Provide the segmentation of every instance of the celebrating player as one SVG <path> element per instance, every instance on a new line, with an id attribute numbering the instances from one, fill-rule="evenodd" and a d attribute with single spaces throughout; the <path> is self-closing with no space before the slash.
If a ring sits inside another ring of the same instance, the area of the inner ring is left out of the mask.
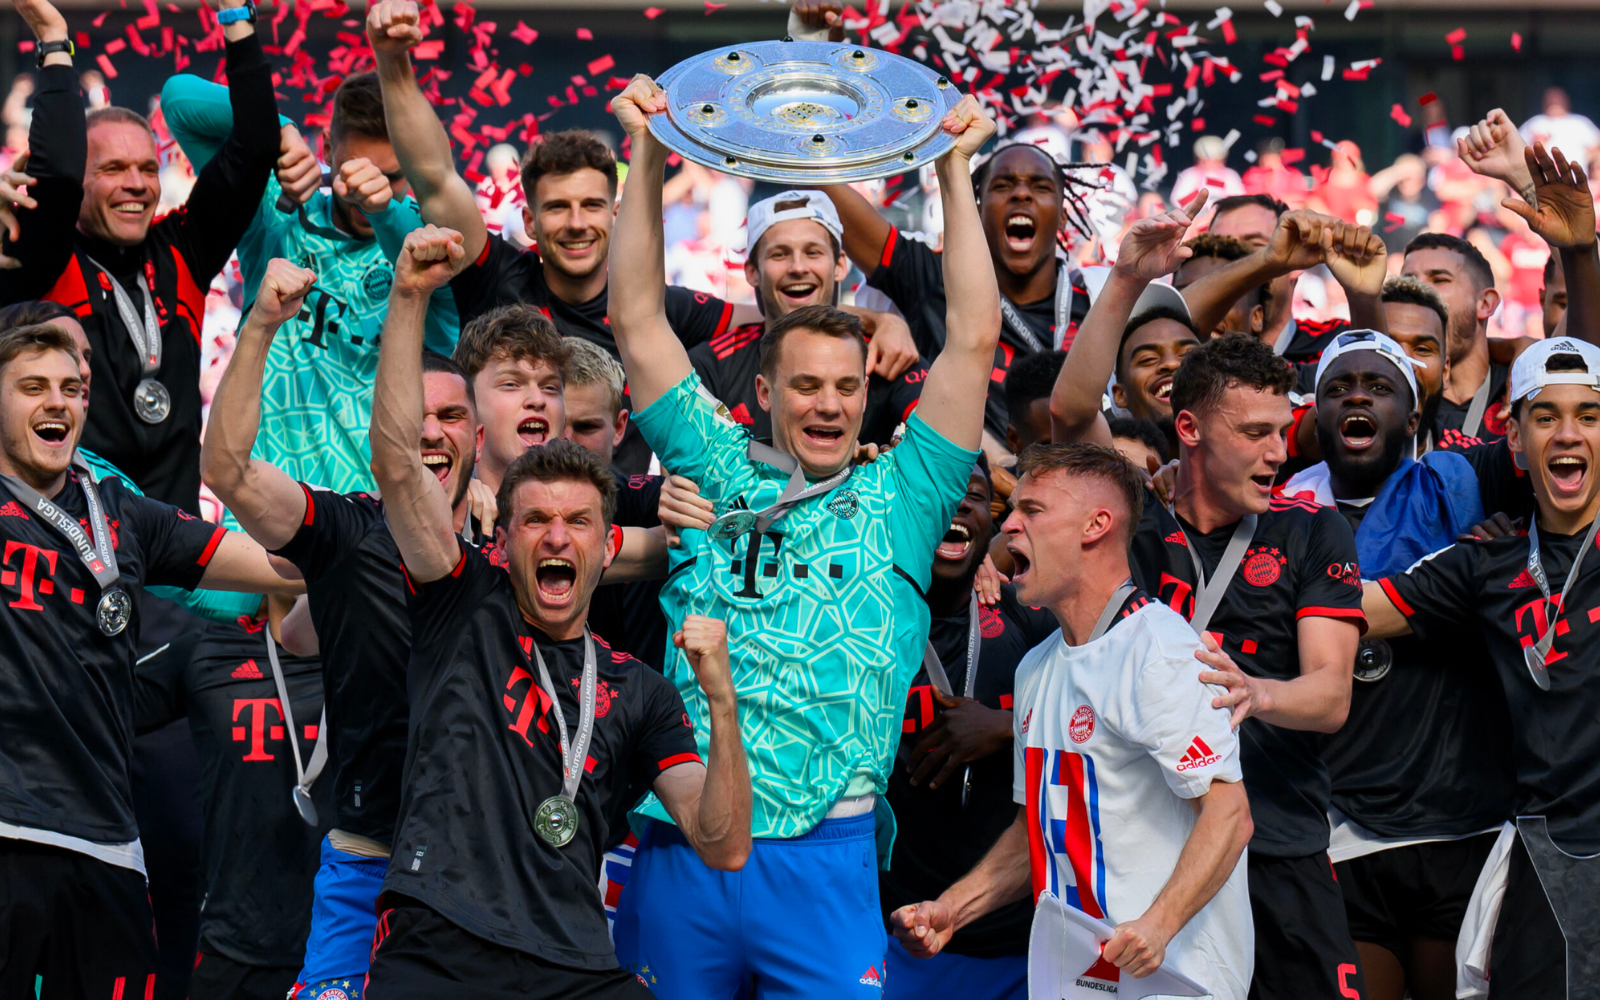
<path id="1" fill-rule="evenodd" d="M 1195 656 L 1203 647 L 1185 620 L 1131 583 L 1128 547 L 1144 506 L 1145 484 L 1118 453 L 1098 445 L 1038 445 L 1022 456 L 1013 513 L 1003 526 L 1014 563 L 1018 601 L 1050 610 L 1060 628 L 1057 636 L 1027 654 L 1017 669 L 1013 760 L 1015 819 L 975 869 L 934 900 L 905 906 L 890 915 L 895 934 L 913 956 L 938 955 L 962 927 L 1026 892 L 1031 875 L 1033 899 L 1045 892 L 1117 928 L 1098 959 L 1070 972 L 1079 986 L 1116 993 L 1123 974 L 1143 978 L 1164 965 L 1193 978 L 1214 997 L 1244 1000 L 1252 963 L 1250 904 L 1240 857 L 1251 835 L 1251 811 L 1240 777 L 1240 745 L 1214 688 L 1199 682 Z"/>
<path id="2" fill-rule="evenodd" d="M 395 851 L 385 882 L 369 984 L 371 998 L 452 996 L 464 986 L 541 997 L 646 995 L 637 977 L 616 968 L 598 893 L 599 859 L 617 806 L 652 788 L 703 862 L 719 870 L 738 870 L 750 852 L 750 792 L 723 623 L 691 615 L 677 637 L 710 708 L 704 764 L 682 702 L 668 681 L 590 635 L 586 622 L 589 598 L 617 548 L 610 525 L 615 505 L 614 478 L 592 453 L 561 439 L 533 449 L 513 463 L 500 484 L 496 536 L 508 573 L 462 542 L 439 481 L 412 444 L 424 427 L 419 302 L 465 262 L 460 234 L 429 227 L 406 237 L 381 355 L 372 426 L 374 471 L 387 499 L 385 514 L 403 559 L 413 628 L 413 650 L 407 681 L 414 705 Z"/>
<path id="3" fill-rule="evenodd" d="M 672 619 L 703 612 L 727 619 L 755 793 L 753 855 L 739 876 L 718 875 L 695 858 L 659 803 L 647 799 L 641 812 L 655 821 L 645 830 L 616 924 L 619 958 L 642 975 L 648 966 L 658 996 L 690 997 L 730 995 L 754 977 L 802 995 L 878 995 L 886 943 L 875 900 L 873 814 L 898 742 L 906 692 L 927 638 L 929 565 L 966 485 L 977 446 L 999 324 L 998 298 L 975 207 L 968 197 L 968 162 L 995 129 L 970 96 L 943 121 L 956 145 L 938 164 L 945 201 L 949 334 L 901 443 L 871 465 L 852 467 L 863 411 L 867 353 L 858 319 L 822 304 L 796 309 L 767 326 L 762 347 L 761 403 L 772 415 L 774 447 L 758 446 L 703 390 L 664 313 L 661 194 L 667 151 L 649 131 L 646 116 L 664 111 L 666 98 L 650 79 L 638 76 L 612 104 L 630 137 L 634 159 L 618 220 L 611 316 L 636 405 L 635 421 L 668 468 L 697 482 L 720 516 L 709 531 L 686 531 L 662 600 Z M 709 711 L 684 661 L 675 655 L 667 668 L 698 721 Z M 740 911 L 766 900 L 792 916 L 780 926 L 745 922 Z"/>

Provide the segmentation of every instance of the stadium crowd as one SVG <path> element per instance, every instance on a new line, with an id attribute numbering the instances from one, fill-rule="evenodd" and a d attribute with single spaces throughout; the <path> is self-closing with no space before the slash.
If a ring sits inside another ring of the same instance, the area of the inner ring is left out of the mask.
<path id="1" fill-rule="evenodd" d="M 8 154 L 0 210 L 0 998 L 947 997 L 1138 995 L 1138 979 L 1220 998 L 1587 997 L 1600 961 L 1600 676 L 1585 631 L 1600 618 L 1600 442 L 1600 258 L 1589 172 L 1600 132 L 1555 90 L 1520 128 L 1500 109 L 1369 176 L 1352 143 L 1306 174 L 1280 141 L 1241 157 L 1210 135 L 1164 197 L 1121 176 L 1096 125 L 1061 111 L 1007 137 L 971 94 L 943 118 L 953 147 L 916 178 L 775 193 L 670 157 L 645 123 L 668 99 L 642 74 L 611 102 L 630 157 L 580 130 L 488 150 L 483 180 L 469 183 L 411 62 L 423 25 L 414 0 L 373 0 L 364 17 L 373 68 L 340 81 L 325 130 L 302 130 L 276 99 L 251 0 L 216 0 L 228 83 L 173 75 L 150 118 L 111 103 L 49 0 L 17 0 L 39 63 L 4 102 Z M 1096 948 L 1040 931 L 1047 912 L 1094 926 Z M 802 0 L 794 16 L 826 35 L 838 7 Z M 190 840 L 177 817 L 197 793 L 204 817 Z"/>

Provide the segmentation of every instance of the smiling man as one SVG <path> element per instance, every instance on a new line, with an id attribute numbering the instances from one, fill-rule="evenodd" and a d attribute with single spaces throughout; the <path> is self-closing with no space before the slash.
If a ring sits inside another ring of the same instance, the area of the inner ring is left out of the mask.
<path id="1" fill-rule="evenodd" d="M 626 965 L 650 977 L 657 997 L 733 996 L 755 977 L 758 991 L 778 988 L 804 996 L 881 997 L 885 941 L 874 872 L 877 796 L 884 794 L 903 720 L 905 696 L 927 640 L 929 570 L 976 457 L 999 322 L 999 301 L 969 189 L 969 161 L 995 129 L 970 95 L 940 123 L 956 142 L 937 165 L 945 201 L 948 337 L 901 443 L 872 464 L 853 466 L 863 416 L 868 353 L 859 319 L 825 304 L 804 305 L 769 323 L 761 344 L 760 402 L 772 413 L 773 446 L 757 445 L 704 389 L 666 318 L 661 190 L 668 152 L 650 132 L 647 117 L 666 110 L 665 92 L 641 75 L 612 101 L 635 157 L 618 219 L 612 319 L 638 410 L 634 418 L 668 469 L 697 483 L 720 519 L 709 531 L 685 530 L 662 599 L 671 620 L 699 613 L 726 618 L 755 797 L 751 861 L 736 877 L 707 869 L 658 801 L 648 799 L 639 810 L 648 820 L 615 924 L 618 953 Z M 667 668 L 697 721 L 709 711 L 683 658 L 673 654 Z M 784 921 L 748 920 L 741 913 L 785 912 Z"/>
<path id="2" fill-rule="evenodd" d="M 66 23 L 47 0 L 28 0 L 18 6 L 40 45 L 40 82 L 30 134 L 29 169 L 39 178 L 77 179 L 80 187 L 54 184 L 41 190 L 37 208 L 18 212 L 22 238 L 5 251 L 23 263 L 0 284 L 0 304 L 42 297 L 66 304 L 77 313 L 92 343 L 96 404 L 83 443 L 128 473 L 148 495 L 199 515 L 200 355 L 206 288 L 227 262 L 251 222 L 279 153 L 277 116 L 268 63 L 254 30 L 255 8 L 241 0 L 220 2 L 234 128 L 198 177 L 185 206 L 155 221 L 161 190 L 157 141 L 149 122 L 132 110 L 112 107 L 84 114 Z"/>
<path id="3" fill-rule="evenodd" d="M 1510 721 L 1481 642 L 1445 634 L 1425 643 L 1412 638 L 1364 640 L 1358 650 L 1349 718 L 1323 750 L 1333 781 L 1330 850 L 1371 1000 L 1444 997 L 1454 984 L 1455 942 L 1479 871 L 1512 807 L 1514 776 L 1511 766 Z M 1436 451 L 1411 459 L 1420 421 L 1421 376 L 1428 368 L 1392 338 L 1366 331 L 1349 331 L 1334 339 L 1318 363 L 1316 429 L 1326 461 L 1291 477 L 1283 494 L 1336 508 L 1354 530 L 1361 567 L 1370 578 L 1398 572 L 1469 530 L 1484 517 L 1475 469 L 1460 453 Z M 1435 328 L 1442 324 L 1432 309 L 1406 303 Z M 1418 337 L 1443 335 L 1424 326 Z"/>
<path id="4" fill-rule="evenodd" d="M 1288 393 L 1296 382 L 1293 367 L 1259 339 L 1229 334 L 1188 350 L 1172 379 L 1171 401 L 1179 456 L 1174 507 L 1148 504 L 1133 540 L 1133 580 L 1183 615 L 1240 665 L 1202 675 L 1209 681 L 1247 692 L 1240 756 L 1256 828 L 1249 855 L 1249 881 L 1257 944 L 1253 997 L 1261 999 L 1317 997 L 1335 1000 L 1360 987 L 1359 960 L 1345 921 L 1342 900 L 1326 860 L 1329 777 L 1320 755 L 1323 734 L 1337 731 L 1345 720 L 1361 616 L 1357 558 L 1350 528 L 1335 512 L 1307 501 L 1273 499 L 1273 484 L 1288 455 L 1286 435 L 1294 420 Z M 1115 340 L 1149 281 L 1172 270 L 1191 253 L 1180 242 L 1191 218 L 1181 210 L 1135 223 L 1065 365 L 1052 404 L 1058 440 L 1111 444 L 1108 426 L 1084 393 L 1105 383 L 1115 356 Z"/>
<path id="5" fill-rule="evenodd" d="M 749 856 L 751 795 L 724 624 L 689 614 L 677 635 L 707 706 L 704 762 L 683 702 L 669 681 L 589 633 L 586 616 L 594 589 L 617 554 L 614 478 L 595 455 L 564 439 L 531 449 L 505 471 L 497 495 L 496 559 L 463 541 L 446 493 L 412 443 L 427 425 L 425 376 L 417 359 L 421 344 L 420 302 L 466 261 L 460 234 L 429 227 L 408 236 L 397 266 L 395 297 L 384 334 L 372 424 L 374 473 L 390 501 L 383 512 L 401 556 L 414 646 L 405 679 L 413 703 L 405 785 L 367 983 L 371 1000 L 469 995 L 616 998 L 649 996 L 641 979 L 617 967 L 597 886 L 602 849 L 617 839 L 611 823 L 647 790 L 652 791 L 701 862 L 720 871 L 737 871 Z"/>
<path id="6" fill-rule="evenodd" d="M 1493 663 L 1509 708 L 1512 762 L 1516 771 L 1515 823 L 1506 825 L 1496 851 L 1509 850 L 1506 866 L 1486 866 L 1478 892 L 1503 892 L 1498 910 L 1479 913 L 1488 923 L 1463 930 L 1473 943 L 1466 966 L 1480 977 L 1490 969 L 1489 997 L 1579 996 L 1600 953 L 1592 933 L 1600 884 L 1594 856 L 1600 853 L 1600 787 L 1593 762 L 1600 756 L 1600 730 L 1591 724 L 1600 708 L 1600 648 L 1585 610 L 1600 600 L 1600 564 L 1593 552 L 1600 488 L 1600 348 L 1565 337 L 1538 343 L 1519 356 L 1512 369 L 1506 442 L 1531 480 L 1538 507 L 1525 532 L 1450 546 L 1366 587 L 1364 605 L 1375 637 L 1414 635 L 1424 643 L 1448 643 L 1453 635 L 1478 644 Z M 1460 674 L 1451 680 L 1466 685 L 1477 675 Z"/>
<path id="7" fill-rule="evenodd" d="M 1425 233 L 1417 237 L 1406 247 L 1401 271 L 1431 286 L 1444 299 L 1451 318 L 1446 332 L 1451 371 L 1444 398 L 1433 424 L 1423 429 L 1431 434 L 1435 447 L 1461 449 L 1503 438 L 1508 412 L 1504 396 L 1511 366 L 1491 361 L 1486 326 L 1501 302 L 1489 263 L 1471 242 L 1445 234 Z"/>

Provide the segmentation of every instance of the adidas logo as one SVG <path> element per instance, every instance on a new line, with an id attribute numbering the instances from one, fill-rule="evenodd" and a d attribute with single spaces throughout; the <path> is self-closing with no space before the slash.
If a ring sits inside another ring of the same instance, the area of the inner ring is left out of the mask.
<path id="1" fill-rule="evenodd" d="M 859 979 L 859 983 L 882 989 L 882 978 L 875 966 L 869 966 Z"/>
<path id="2" fill-rule="evenodd" d="M 231 677 L 235 679 L 262 679 L 264 676 L 254 660 L 251 659 L 242 664 L 232 672 Z"/>
<path id="3" fill-rule="evenodd" d="M 1196 736 L 1181 759 L 1177 766 L 1178 772 L 1206 767 L 1220 760 L 1220 755 L 1214 753 L 1200 737 Z"/>
<path id="4" fill-rule="evenodd" d="M 1030 728 L 1031 722 L 1032 709 L 1030 707 L 1024 718 L 1021 728 L 1021 732 L 1024 734 L 1028 733 Z"/>
<path id="5" fill-rule="evenodd" d="M 753 420 L 748 410 L 747 406 L 743 403 L 738 403 L 729 413 L 730 418 L 739 424 L 748 425 L 753 424 Z"/>
<path id="6" fill-rule="evenodd" d="M 1521 573 L 1509 583 L 1508 589 L 1518 589 L 1538 586 L 1536 582 L 1527 570 L 1523 569 Z M 4 513 L 1 509 L 0 513 Z"/>
<path id="7" fill-rule="evenodd" d="M 1187 545 L 1186 537 L 1180 529 L 1168 535 L 1164 540 L 1166 543 L 1170 543 L 1183 545 Z"/>
<path id="8" fill-rule="evenodd" d="M 28 515 L 15 500 L 0 506 L 0 516 L 5 516 L 20 517 L 24 519 L 29 519 Z"/>

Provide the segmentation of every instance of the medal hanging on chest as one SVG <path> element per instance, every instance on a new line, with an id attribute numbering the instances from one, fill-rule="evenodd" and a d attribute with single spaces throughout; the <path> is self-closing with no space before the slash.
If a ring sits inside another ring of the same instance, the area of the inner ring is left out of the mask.
<path id="1" fill-rule="evenodd" d="M 1556 634 L 1556 618 L 1551 618 L 1544 635 L 1535 642 L 1523 647 L 1525 662 L 1536 687 L 1543 691 L 1549 691 L 1551 686 L 1546 662 Z M 1528 530 L 1529 551 L 1527 571 L 1537 584 L 1547 605 L 1553 600 L 1540 554 L 1536 518 L 1530 518 Z M 1556 602 L 1555 614 L 1559 616 L 1565 610 L 1565 598 L 1578 576 L 1579 569 L 1588 550 L 1595 543 L 1597 529 L 1600 529 L 1600 518 L 1595 518 L 1575 555 L 1560 597 Z"/>
<path id="2" fill-rule="evenodd" d="M 81 457 L 75 455 L 72 464 L 78 471 L 89 515 L 89 525 L 94 537 L 89 536 L 75 518 L 16 477 L 0 475 L 0 480 L 14 496 L 46 523 L 67 537 L 80 561 L 88 569 L 103 590 L 96 608 L 97 626 L 106 637 L 113 637 L 123 632 L 131 620 L 133 604 L 130 595 L 118 585 L 120 574 L 108 523 L 92 472 Z"/>
<path id="3" fill-rule="evenodd" d="M 579 813 L 575 798 L 583 776 L 594 729 L 597 695 L 597 666 L 594 640 L 586 628 L 584 634 L 584 660 L 579 696 L 580 713 L 577 729 L 569 745 L 568 732 L 559 698 L 559 690 L 555 687 L 536 641 L 531 647 L 542 687 L 549 698 L 559 737 L 563 772 L 561 792 L 546 799 L 537 807 L 533 820 L 536 834 L 553 847 L 562 848 L 573 839 L 579 827 Z"/>
<path id="4" fill-rule="evenodd" d="M 730 542 L 753 532 L 763 533 L 800 503 L 815 496 L 824 495 L 843 483 L 853 472 L 853 464 L 849 464 L 831 476 L 817 483 L 808 485 L 797 458 L 752 440 L 747 447 L 747 458 L 751 463 L 760 462 L 790 473 L 790 477 L 777 502 L 758 513 L 747 509 L 730 510 L 717 517 L 706 531 L 713 540 Z"/>
<path id="5" fill-rule="evenodd" d="M 170 416 L 172 401 L 169 389 L 154 377 L 161 367 L 162 351 L 161 328 L 153 300 L 154 268 L 148 259 L 144 262 L 139 289 L 143 302 L 142 316 L 124 287 L 101 265 L 91 258 L 85 258 L 99 270 L 102 289 L 111 293 L 119 316 L 140 357 L 142 379 L 136 387 L 132 399 L 133 410 L 141 421 L 153 425 L 163 423 Z"/>

